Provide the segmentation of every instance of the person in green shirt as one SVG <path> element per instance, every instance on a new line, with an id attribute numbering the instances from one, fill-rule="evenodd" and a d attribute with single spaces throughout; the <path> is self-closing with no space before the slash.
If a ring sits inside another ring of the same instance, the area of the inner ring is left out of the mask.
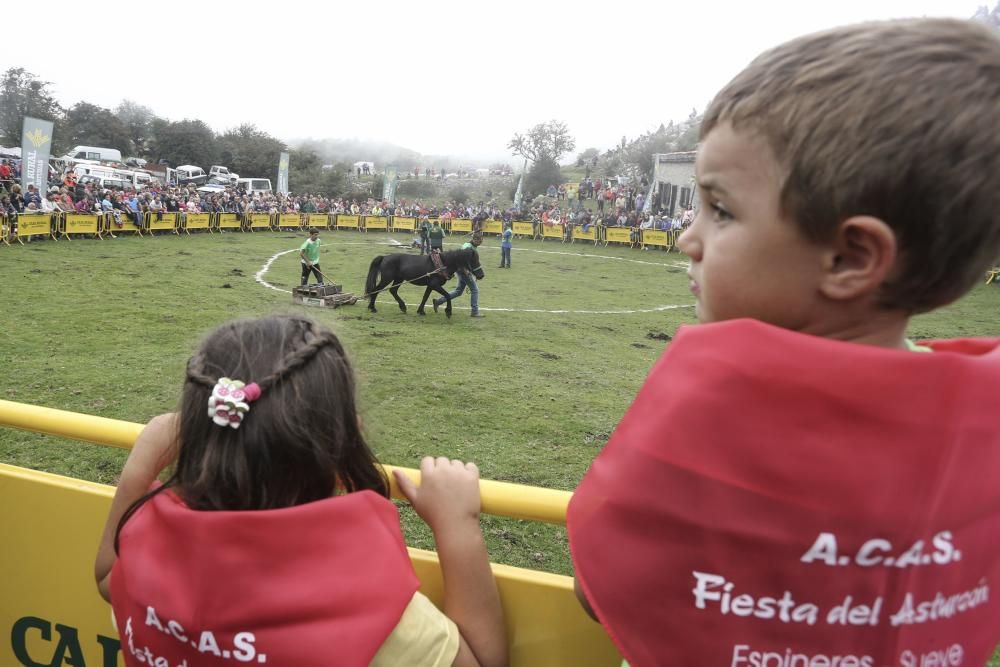
<path id="1" fill-rule="evenodd" d="M 433 252 L 436 250 L 439 252 L 443 250 L 443 239 L 446 232 L 441 226 L 439 220 L 435 219 L 432 227 L 429 233 L 430 247 L 430 251 Z"/>
<path id="2" fill-rule="evenodd" d="M 300 255 L 302 267 L 301 285 L 306 285 L 310 273 L 314 274 L 317 281 L 320 283 L 324 282 L 322 273 L 319 265 L 320 251 L 319 229 L 310 229 L 309 238 L 300 246 Z"/>

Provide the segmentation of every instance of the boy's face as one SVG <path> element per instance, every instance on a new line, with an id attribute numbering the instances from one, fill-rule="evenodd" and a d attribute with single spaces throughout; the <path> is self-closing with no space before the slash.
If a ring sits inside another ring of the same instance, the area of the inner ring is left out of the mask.
<path id="1" fill-rule="evenodd" d="M 807 329 L 817 316 L 820 303 L 817 286 L 821 276 L 823 247 L 805 239 L 795 223 L 780 212 L 781 170 L 767 144 L 748 131 L 736 131 L 727 123 L 713 129 L 702 143 L 697 156 L 696 169 L 701 205 L 692 225 L 679 239 L 678 246 L 690 259 L 691 289 L 697 300 L 696 311 L 699 321 L 703 323 L 748 317 L 793 330 Z"/>

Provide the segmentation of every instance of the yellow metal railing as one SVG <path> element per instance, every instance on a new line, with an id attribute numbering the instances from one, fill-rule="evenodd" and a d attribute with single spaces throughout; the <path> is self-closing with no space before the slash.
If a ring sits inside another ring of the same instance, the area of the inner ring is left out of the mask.
<path id="1" fill-rule="evenodd" d="M 14 402 L 0 400 L 0 425 L 55 436 L 126 449 L 130 449 L 142 428 L 141 424 Z M 482 480 L 480 486 L 482 511 L 487 514 L 559 524 L 564 524 L 571 492 L 486 480 Z M 415 480 L 419 480 L 419 470 L 384 465 L 391 483 L 393 497 L 403 499 L 391 474 L 392 469 L 399 469 Z"/>

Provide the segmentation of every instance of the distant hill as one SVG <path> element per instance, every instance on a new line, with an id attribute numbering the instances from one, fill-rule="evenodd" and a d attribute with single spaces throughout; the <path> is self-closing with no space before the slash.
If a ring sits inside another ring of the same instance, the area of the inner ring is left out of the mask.
<path id="1" fill-rule="evenodd" d="M 426 155 L 405 147 L 386 142 L 372 141 L 357 139 L 308 138 L 290 140 L 289 145 L 295 148 L 311 150 L 319 156 L 324 164 L 351 163 L 362 161 L 374 162 L 378 171 L 388 165 L 395 165 L 401 170 L 411 170 L 415 167 L 441 169 L 452 171 L 462 168 L 487 167 L 495 163 L 512 164 L 513 158 L 502 153 L 492 157 L 474 157 L 459 155 Z"/>
<path id="2" fill-rule="evenodd" d="M 421 155 L 417 152 L 404 147 L 385 142 L 366 141 L 357 139 L 314 139 L 310 138 L 293 140 L 288 143 L 297 148 L 312 150 L 327 164 L 339 162 L 350 163 L 361 161 L 373 161 L 380 167 L 389 164 L 395 164 L 404 169 L 408 169 L 421 164 Z"/>

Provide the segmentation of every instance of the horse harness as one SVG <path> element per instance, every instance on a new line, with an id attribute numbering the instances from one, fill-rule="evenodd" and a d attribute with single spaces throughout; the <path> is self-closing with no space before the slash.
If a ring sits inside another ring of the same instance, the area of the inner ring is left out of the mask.
<path id="1" fill-rule="evenodd" d="M 440 251 L 436 249 L 431 250 L 430 257 L 434 265 L 435 269 L 432 273 L 438 274 L 446 282 L 451 279 L 451 275 L 444 263 L 441 257 Z"/>

